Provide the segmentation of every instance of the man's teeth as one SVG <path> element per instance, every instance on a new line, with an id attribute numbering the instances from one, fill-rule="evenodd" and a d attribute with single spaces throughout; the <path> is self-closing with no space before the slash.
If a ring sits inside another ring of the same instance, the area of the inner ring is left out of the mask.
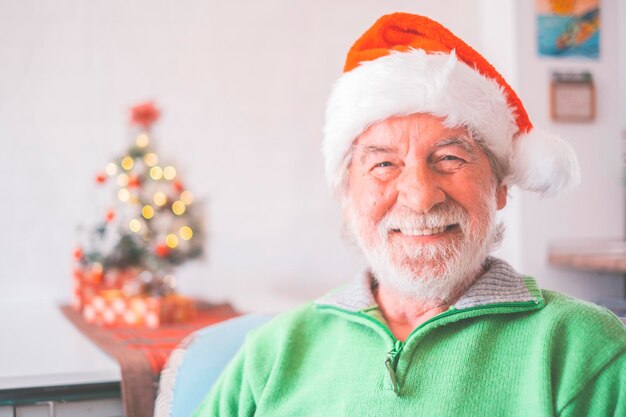
<path id="1" fill-rule="evenodd" d="M 416 236 L 428 236 L 437 234 L 441 233 L 446 230 L 446 226 L 442 226 L 442 227 L 430 229 L 401 229 L 398 231 L 405 235 Z"/>

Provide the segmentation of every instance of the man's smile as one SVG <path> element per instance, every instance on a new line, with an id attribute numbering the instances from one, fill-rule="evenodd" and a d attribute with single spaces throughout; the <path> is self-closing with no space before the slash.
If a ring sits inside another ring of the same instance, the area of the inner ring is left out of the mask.
<path id="1" fill-rule="evenodd" d="M 407 227 L 391 229 L 391 233 L 404 235 L 409 236 L 428 236 L 439 235 L 445 233 L 453 228 L 458 227 L 458 224 L 450 224 L 452 225 L 443 226 L 435 228 L 415 229 L 417 228 L 405 228 Z"/>

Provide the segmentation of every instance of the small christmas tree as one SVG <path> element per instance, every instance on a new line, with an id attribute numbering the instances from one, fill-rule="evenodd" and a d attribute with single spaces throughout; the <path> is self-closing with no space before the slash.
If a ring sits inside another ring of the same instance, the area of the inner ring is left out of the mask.
<path id="1" fill-rule="evenodd" d="M 201 208 L 192 195 L 185 187 L 173 165 L 163 163 L 152 145 L 151 127 L 159 118 L 159 110 L 150 102 L 131 108 L 131 122 L 133 142 L 124 154 L 109 162 L 96 177 L 97 183 L 111 191 L 111 201 L 108 207 L 104 207 L 102 220 L 87 232 L 83 242 L 74 254 L 78 264 L 75 275 L 77 281 L 76 306 L 81 309 L 95 295 L 104 290 L 111 289 L 120 290 L 122 296 L 162 296 L 173 293 L 176 283 L 172 273 L 173 267 L 203 254 L 204 235 Z"/>

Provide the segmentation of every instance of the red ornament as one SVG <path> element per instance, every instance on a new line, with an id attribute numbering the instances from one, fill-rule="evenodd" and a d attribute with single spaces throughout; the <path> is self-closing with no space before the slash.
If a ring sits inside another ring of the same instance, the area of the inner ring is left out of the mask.
<path id="1" fill-rule="evenodd" d="M 172 184 L 175 190 L 179 193 L 180 193 L 185 190 L 184 186 L 181 181 L 178 180 L 174 180 Z"/>
<path id="2" fill-rule="evenodd" d="M 73 273 L 74 279 L 78 281 L 84 279 L 84 274 L 82 269 L 77 267 L 78 268 L 74 268 Z"/>
<path id="3" fill-rule="evenodd" d="M 78 247 L 74 250 L 73 255 L 74 259 L 79 260 L 81 260 L 82 259 L 84 254 L 83 253 L 82 249 L 79 247 Z"/>
<path id="4" fill-rule="evenodd" d="M 139 187 L 141 183 L 139 179 L 136 175 L 134 175 L 129 178 L 128 185 L 129 188 L 134 188 Z"/>
<path id="5" fill-rule="evenodd" d="M 155 248 L 155 252 L 157 256 L 162 257 L 164 257 L 168 256 L 170 252 L 170 248 L 164 244 L 158 244 Z"/>
<path id="6" fill-rule="evenodd" d="M 94 284 L 99 284 L 102 282 L 104 275 L 102 268 L 92 268 L 91 273 L 88 277 L 89 281 Z"/>
<path id="7" fill-rule="evenodd" d="M 99 173 L 96 177 L 96 182 L 101 184 L 106 182 L 106 175 Z"/>
<path id="8" fill-rule="evenodd" d="M 131 108 L 131 124 L 139 125 L 147 129 L 155 122 L 158 120 L 160 113 L 158 109 L 155 106 L 153 102 L 146 102 Z"/>
<path id="9" fill-rule="evenodd" d="M 112 209 L 110 209 L 106 212 L 105 217 L 106 221 L 109 222 L 113 221 L 115 219 L 116 215 L 115 211 Z"/>

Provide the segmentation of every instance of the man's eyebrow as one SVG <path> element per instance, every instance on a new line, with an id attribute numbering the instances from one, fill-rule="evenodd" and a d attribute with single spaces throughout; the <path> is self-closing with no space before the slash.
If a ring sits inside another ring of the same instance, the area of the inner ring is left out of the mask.
<path id="1" fill-rule="evenodd" d="M 433 146 L 436 148 L 448 146 L 454 146 L 452 145 L 460 146 L 468 152 L 472 154 L 476 154 L 476 148 L 473 142 L 465 138 L 461 137 L 452 137 L 450 138 L 446 138 L 439 141 Z"/>
<path id="2" fill-rule="evenodd" d="M 368 155 L 376 153 L 391 153 L 395 151 L 395 148 L 391 147 L 372 145 L 363 145 L 357 144 L 353 146 L 353 150 L 362 152 L 360 159 L 362 163 Z"/>
<path id="3" fill-rule="evenodd" d="M 366 153 L 376 153 L 393 152 L 395 148 L 386 146 L 368 145 L 364 145 L 357 144 L 353 145 L 354 150 L 358 150 L 363 152 Z"/>

